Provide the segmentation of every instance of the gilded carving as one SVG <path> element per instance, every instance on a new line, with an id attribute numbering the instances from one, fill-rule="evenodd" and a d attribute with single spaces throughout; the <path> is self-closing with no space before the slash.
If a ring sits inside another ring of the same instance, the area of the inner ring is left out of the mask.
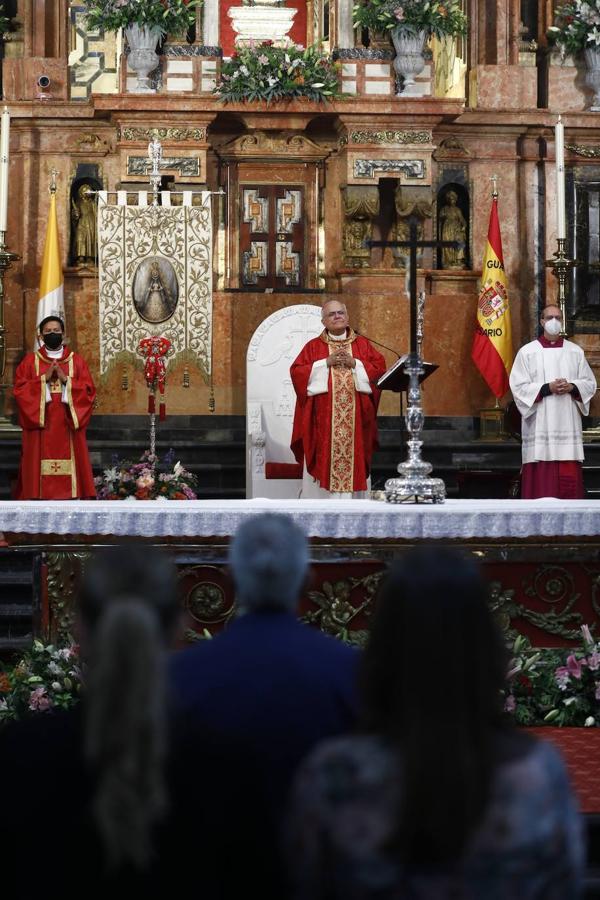
<path id="1" fill-rule="evenodd" d="M 432 140 L 432 133 L 429 131 L 414 131 L 392 130 L 373 131 L 365 130 L 357 130 L 350 133 L 350 139 L 352 143 L 361 144 L 379 144 L 383 145 L 400 144 L 429 144 Z"/>
<path id="2" fill-rule="evenodd" d="M 378 187 L 374 186 L 349 186 L 344 189 L 344 209 L 345 219 L 343 229 L 343 242 L 345 261 L 346 265 L 353 268 L 370 267 L 371 250 L 364 243 L 372 238 L 373 228 L 373 220 L 379 213 L 380 204 Z"/>
<path id="3" fill-rule="evenodd" d="M 118 139 L 128 141 L 145 141 L 156 140 L 177 142 L 188 141 L 206 141 L 206 128 L 155 127 L 151 128 L 133 127 L 126 127 L 118 129 Z"/>
<path id="4" fill-rule="evenodd" d="M 73 551 L 49 552 L 44 554 L 44 559 L 47 569 L 46 582 L 49 612 L 49 634 L 45 636 L 54 643 L 72 637 L 74 631 L 76 596 L 86 560 L 91 556 L 90 552 L 85 550 Z"/>
<path id="5" fill-rule="evenodd" d="M 600 147 L 592 147 L 585 145 L 570 145 L 566 144 L 565 148 L 571 151 L 575 154 L 587 158 L 600 158 Z"/>
<path id="6" fill-rule="evenodd" d="M 320 591 L 308 591 L 308 598 L 318 608 L 309 611 L 302 616 L 302 620 L 310 624 L 317 624 L 322 631 L 354 645 L 364 646 L 368 636 L 368 630 L 354 627 L 359 616 L 369 617 L 373 609 L 374 600 L 385 571 L 381 571 L 361 578 L 352 577 L 334 582 L 324 581 Z M 354 590 L 358 595 L 356 600 L 352 599 Z"/>

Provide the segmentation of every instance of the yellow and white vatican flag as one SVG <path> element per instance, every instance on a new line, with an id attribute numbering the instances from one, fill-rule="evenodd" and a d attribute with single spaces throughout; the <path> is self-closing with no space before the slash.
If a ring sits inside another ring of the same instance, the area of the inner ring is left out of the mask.
<path id="1" fill-rule="evenodd" d="M 55 191 L 51 189 L 50 203 L 40 282 L 40 287 L 36 318 L 36 333 L 40 322 L 46 317 L 51 315 L 60 317 L 65 322 L 64 293 L 64 282 L 61 261 Z"/>
<path id="2" fill-rule="evenodd" d="M 492 198 L 488 235 L 482 267 L 481 286 L 478 301 L 477 322 L 472 349 L 472 359 L 496 397 L 501 398 L 509 389 L 508 377 L 513 360 L 512 338 L 509 302 L 498 213 L 498 194 L 494 191 Z"/>

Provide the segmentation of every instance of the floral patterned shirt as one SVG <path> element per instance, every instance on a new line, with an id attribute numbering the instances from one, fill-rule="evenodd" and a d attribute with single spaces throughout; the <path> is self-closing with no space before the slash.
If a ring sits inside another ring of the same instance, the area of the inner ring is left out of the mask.
<path id="1" fill-rule="evenodd" d="M 575 807 L 562 759 L 549 742 L 532 742 L 530 751 L 499 766 L 493 779 L 491 800 L 480 827 L 471 838 L 463 859 L 450 870 L 434 868 L 418 869 L 405 867 L 384 848 L 391 835 L 401 787 L 396 756 L 380 739 L 369 736 L 353 736 L 325 742 L 305 761 L 296 778 L 290 814 L 288 844 L 293 900 L 484 900 L 568 900 L 579 897 L 584 860 L 581 819 Z"/>

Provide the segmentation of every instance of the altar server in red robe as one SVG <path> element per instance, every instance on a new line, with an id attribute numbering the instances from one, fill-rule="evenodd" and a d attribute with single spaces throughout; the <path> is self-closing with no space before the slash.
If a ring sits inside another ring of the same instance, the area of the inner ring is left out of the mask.
<path id="1" fill-rule="evenodd" d="M 39 325 L 41 348 L 26 355 L 16 370 L 14 392 L 19 414 L 19 422 L 23 430 L 21 462 L 16 498 L 24 500 L 39 499 L 50 500 L 95 498 L 96 494 L 85 434 L 93 409 L 95 389 L 88 367 L 83 359 L 63 344 L 64 322 L 56 316 L 47 316 Z"/>
<path id="2" fill-rule="evenodd" d="M 331 300 L 323 304 L 322 319 L 325 329 L 320 336 L 309 341 L 291 366 L 291 376 L 297 396 L 291 448 L 298 462 L 304 465 L 302 498 L 332 496 L 338 498 L 358 496 L 367 491 L 372 455 L 378 445 L 376 416 L 380 393 L 375 383 L 386 370 L 385 358 L 374 349 L 367 339 L 356 334 L 350 326 L 347 309 L 341 301 Z"/>

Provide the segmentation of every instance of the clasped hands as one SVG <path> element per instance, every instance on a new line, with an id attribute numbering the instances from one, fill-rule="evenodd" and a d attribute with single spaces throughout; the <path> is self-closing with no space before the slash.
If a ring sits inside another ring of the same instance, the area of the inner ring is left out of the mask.
<path id="1" fill-rule="evenodd" d="M 354 369 L 356 365 L 356 361 L 354 357 L 345 350 L 334 350 L 334 352 L 328 356 L 326 362 L 328 367 L 344 367 Z"/>
<path id="2" fill-rule="evenodd" d="M 574 385 L 563 378 L 557 378 L 549 383 L 549 387 L 552 394 L 564 394 L 569 393 L 573 391 Z"/>
<path id="3" fill-rule="evenodd" d="M 64 385 L 67 381 L 67 377 L 62 370 L 59 365 L 55 361 L 50 368 L 47 373 L 47 380 L 51 381 L 57 379 Z"/>

